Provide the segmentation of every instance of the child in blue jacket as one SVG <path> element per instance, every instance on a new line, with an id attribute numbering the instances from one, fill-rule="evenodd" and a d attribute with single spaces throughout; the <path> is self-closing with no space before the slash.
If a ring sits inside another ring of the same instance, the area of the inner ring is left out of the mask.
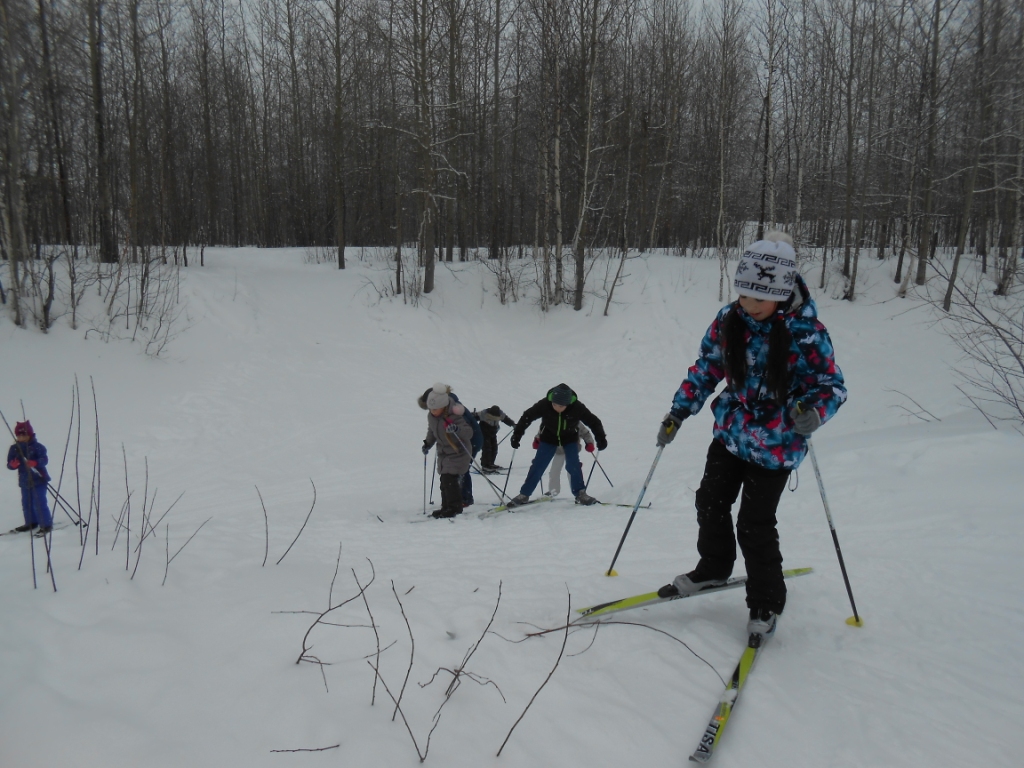
<path id="1" fill-rule="evenodd" d="M 7 463 L 8 469 L 18 471 L 24 520 L 24 524 L 12 530 L 20 533 L 38 528 L 40 533 L 49 533 L 52 529 L 52 519 L 46 495 L 48 485 L 50 478 L 46 469 L 48 458 L 45 446 L 38 442 L 30 422 L 26 421 L 16 423 L 14 430 L 16 442 L 9 449 Z"/>
<path id="2" fill-rule="evenodd" d="M 807 451 L 807 437 L 835 414 L 847 397 L 843 374 L 836 364 L 829 334 L 817 317 L 816 306 L 797 268 L 791 238 L 783 232 L 770 232 L 746 249 L 737 267 L 734 284 L 739 300 L 721 309 L 702 340 L 699 357 L 680 386 L 658 432 L 657 443 L 661 448 L 671 442 L 683 420 L 698 412 L 724 379 L 726 387 L 712 403 L 715 423 L 704 474 L 696 494 L 699 561 L 696 568 L 658 590 L 662 597 L 693 593 L 725 582 L 732 573 L 738 541 L 747 568 L 748 633 L 766 638 L 772 634 L 787 599 L 776 519 L 777 507 L 791 472 L 799 466 Z M 731 508 L 743 489 L 734 532 Z"/>

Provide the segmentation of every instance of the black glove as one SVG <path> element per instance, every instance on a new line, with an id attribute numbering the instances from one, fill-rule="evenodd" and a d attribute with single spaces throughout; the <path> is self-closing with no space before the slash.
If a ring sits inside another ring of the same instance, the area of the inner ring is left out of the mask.
<path id="1" fill-rule="evenodd" d="M 513 434 L 510 440 L 510 444 L 513 449 L 519 449 L 521 440 L 520 436 Z"/>
<path id="2" fill-rule="evenodd" d="M 429 446 L 425 440 L 422 446 L 422 451 L 425 456 L 429 454 L 431 448 L 430 444 Z"/>
<path id="3" fill-rule="evenodd" d="M 681 416 L 669 411 L 661 423 L 657 436 L 657 445 L 659 448 L 664 447 L 673 441 L 679 428 L 686 417 L 685 414 Z"/>
<path id="4" fill-rule="evenodd" d="M 794 429 L 798 434 L 807 436 L 814 432 L 822 423 L 820 416 L 817 410 L 813 408 L 807 408 L 798 402 L 791 410 L 791 416 L 794 422 Z"/>
<path id="5" fill-rule="evenodd" d="M 603 451 L 607 449 L 608 444 L 607 439 L 603 437 L 596 438 L 596 445 L 599 451 Z"/>

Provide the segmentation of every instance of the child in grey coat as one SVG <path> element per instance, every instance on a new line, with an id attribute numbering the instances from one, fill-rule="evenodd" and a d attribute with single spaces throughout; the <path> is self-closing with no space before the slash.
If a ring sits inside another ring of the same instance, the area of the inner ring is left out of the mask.
<path id="1" fill-rule="evenodd" d="M 466 408 L 451 396 L 450 387 L 443 384 L 436 384 L 422 399 L 428 411 L 427 419 L 428 429 L 422 448 L 424 455 L 428 455 L 432 447 L 437 446 L 437 468 L 442 498 L 442 507 L 431 514 L 437 518 L 449 518 L 462 513 L 463 503 L 459 479 L 468 472 L 471 464 L 471 443 L 474 431 L 465 417 Z"/>

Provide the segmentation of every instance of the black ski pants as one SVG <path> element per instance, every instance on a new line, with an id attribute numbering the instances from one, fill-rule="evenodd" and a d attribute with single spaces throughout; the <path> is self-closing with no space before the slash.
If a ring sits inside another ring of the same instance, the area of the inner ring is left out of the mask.
<path id="1" fill-rule="evenodd" d="M 769 470 L 732 455 L 717 438 L 709 447 L 704 475 L 696 495 L 696 505 L 699 530 L 697 546 L 700 560 L 696 570 L 702 579 L 725 579 L 731 575 L 736 557 L 737 540 L 744 557 L 748 580 L 746 586 L 748 608 L 766 608 L 778 614 L 782 612 L 786 601 L 786 588 L 783 576 L 776 515 L 777 507 L 790 475 L 790 470 Z M 736 518 L 736 530 L 734 535 L 731 509 L 742 488 L 742 496 Z"/>
<path id="2" fill-rule="evenodd" d="M 498 430 L 498 426 L 488 424 L 481 418 L 480 426 L 483 437 L 483 444 L 481 462 L 483 467 L 493 466 L 496 462 L 498 447 L 497 436 Z"/>
<path id="3" fill-rule="evenodd" d="M 441 474 L 439 483 L 441 492 L 441 497 L 442 509 L 449 514 L 458 514 L 462 512 L 463 506 L 463 499 L 460 486 L 462 476 L 451 474 Z"/>

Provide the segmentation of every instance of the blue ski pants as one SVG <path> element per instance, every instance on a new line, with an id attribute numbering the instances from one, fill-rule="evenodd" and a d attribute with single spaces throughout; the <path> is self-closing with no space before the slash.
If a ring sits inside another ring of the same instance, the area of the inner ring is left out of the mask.
<path id="1" fill-rule="evenodd" d="M 536 488 L 559 446 L 545 442 L 541 442 L 537 450 L 526 479 L 520 490 L 523 495 L 530 496 Z M 570 487 L 574 497 L 586 487 L 582 471 L 582 466 L 579 456 L 579 447 L 577 443 L 573 442 L 560 447 L 564 449 L 566 470 L 570 477 Z"/>
<path id="2" fill-rule="evenodd" d="M 41 481 L 32 487 L 21 487 L 22 505 L 23 514 L 26 525 L 38 525 L 44 527 L 52 527 L 52 518 L 46 495 L 47 487 Z"/>

